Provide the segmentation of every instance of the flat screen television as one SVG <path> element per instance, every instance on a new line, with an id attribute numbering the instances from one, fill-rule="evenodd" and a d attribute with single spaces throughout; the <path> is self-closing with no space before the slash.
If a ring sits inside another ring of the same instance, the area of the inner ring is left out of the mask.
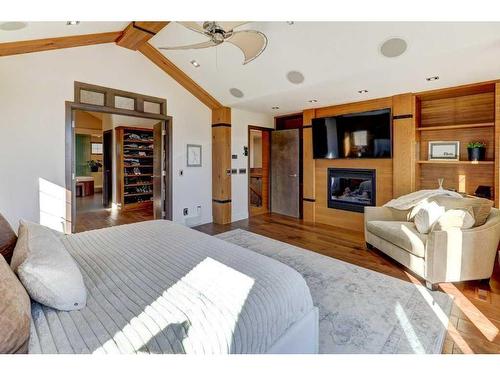
<path id="1" fill-rule="evenodd" d="M 391 120 L 391 109 L 383 109 L 379 110 L 324 118 L 317 118 L 312 120 L 313 148 L 313 158 L 318 159 L 363 158 L 391 158 L 392 153 Z"/>

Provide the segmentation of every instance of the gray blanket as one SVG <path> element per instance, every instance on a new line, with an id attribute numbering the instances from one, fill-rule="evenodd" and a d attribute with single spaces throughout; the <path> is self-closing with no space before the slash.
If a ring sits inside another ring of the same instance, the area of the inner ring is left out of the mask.
<path id="1" fill-rule="evenodd" d="M 32 306 L 32 324 L 29 353 L 184 353 L 208 354 L 217 353 L 265 353 L 286 331 L 289 327 L 312 309 L 312 299 L 304 279 L 295 271 L 278 261 L 168 221 L 152 221 L 68 235 L 61 239 L 80 267 L 88 293 L 87 305 L 83 310 L 67 312 L 52 309 L 34 302 Z"/>

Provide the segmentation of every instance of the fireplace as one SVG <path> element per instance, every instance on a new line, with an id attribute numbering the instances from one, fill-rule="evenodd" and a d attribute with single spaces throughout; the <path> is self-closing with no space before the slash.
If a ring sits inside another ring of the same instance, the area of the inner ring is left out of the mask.
<path id="1" fill-rule="evenodd" d="M 364 206 L 376 206 L 376 171 L 372 169 L 355 169 L 333 168 L 328 168 L 328 207 L 333 208 L 357 212 L 364 212 Z"/>

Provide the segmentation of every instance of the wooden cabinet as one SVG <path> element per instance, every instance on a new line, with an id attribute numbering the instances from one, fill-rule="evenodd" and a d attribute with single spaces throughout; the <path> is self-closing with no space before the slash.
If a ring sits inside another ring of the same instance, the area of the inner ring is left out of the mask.
<path id="1" fill-rule="evenodd" d="M 495 136 L 497 131 L 495 120 L 495 83 L 487 83 L 433 91 L 416 95 L 418 103 L 419 113 L 416 132 L 419 143 L 417 147 L 417 189 L 430 189 L 438 187 L 438 178 L 444 178 L 444 187 L 449 188 L 472 195 L 480 185 L 491 187 L 493 194 L 491 198 L 498 206 L 498 180 L 495 163 L 498 158 L 495 154 L 498 147 L 498 140 Z M 429 141 L 460 141 L 460 159 L 456 161 L 443 161 L 429 160 L 428 155 Z M 473 141 L 480 141 L 486 143 L 486 157 L 485 161 L 473 162 L 468 161 L 467 144 Z"/>
<path id="2" fill-rule="evenodd" d="M 153 130 L 145 128 L 125 127 L 117 127 L 116 130 L 117 178 L 117 200 L 120 204 L 122 210 L 132 210 L 152 208 L 153 200 L 153 170 L 154 148 Z"/>

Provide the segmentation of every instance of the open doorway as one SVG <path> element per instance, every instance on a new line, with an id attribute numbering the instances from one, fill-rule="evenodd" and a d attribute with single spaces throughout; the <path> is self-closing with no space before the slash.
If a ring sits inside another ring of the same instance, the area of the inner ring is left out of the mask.
<path id="1" fill-rule="evenodd" d="M 269 212 L 269 189 L 270 183 L 269 179 L 270 171 L 270 138 L 271 130 L 267 128 L 263 128 L 249 125 L 248 136 L 249 153 L 248 158 L 248 168 L 249 172 L 248 177 L 248 193 L 249 215 L 254 216 Z"/>
<path id="2" fill-rule="evenodd" d="M 138 222 L 155 218 L 153 207 L 154 193 L 155 165 L 161 164 L 161 153 L 155 152 L 155 146 L 161 147 L 161 142 L 155 139 L 155 127 L 161 127 L 162 121 L 145 118 L 80 110 L 75 110 L 74 114 L 75 144 L 75 198 L 76 202 L 75 231 L 79 232 L 122 224 Z M 161 174 L 161 165 L 158 172 Z"/>

